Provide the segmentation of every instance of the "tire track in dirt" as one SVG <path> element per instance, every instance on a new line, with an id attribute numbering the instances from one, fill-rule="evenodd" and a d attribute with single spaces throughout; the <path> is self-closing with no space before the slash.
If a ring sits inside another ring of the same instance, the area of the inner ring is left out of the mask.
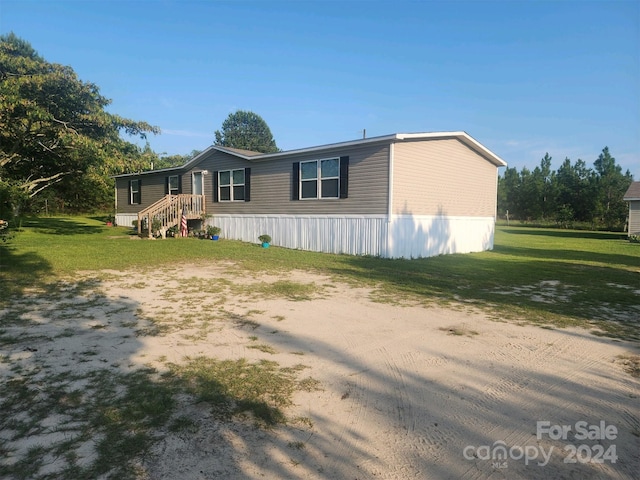
<path id="1" fill-rule="evenodd" d="M 388 348 L 382 347 L 376 351 L 376 356 L 380 358 L 386 380 L 389 399 L 386 403 L 389 413 L 390 429 L 385 434 L 384 442 L 387 454 L 387 478 L 408 479 L 421 479 L 426 474 L 423 470 L 425 463 L 437 461 L 446 447 L 455 437 L 451 429 L 439 427 L 438 419 L 424 417 L 425 407 L 423 403 L 430 385 L 428 381 L 417 381 L 421 367 L 418 359 L 422 356 L 412 351 L 404 352 L 397 356 L 393 355 Z"/>
<path id="2" fill-rule="evenodd" d="M 346 392 L 345 402 L 350 402 L 347 419 L 334 439 L 337 443 L 334 449 L 338 450 L 347 449 L 355 452 L 371 450 L 370 444 L 373 440 L 378 443 L 377 451 L 384 454 L 384 463 L 375 455 L 364 458 L 359 463 L 360 474 L 367 472 L 367 478 L 374 477 L 406 479 L 423 478 L 414 456 L 423 455 L 432 447 L 429 442 L 423 441 L 418 446 L 415 441 L 416 417 L 414 410 L 418 399 L 413 397 L 415 392 L 410 390 L 403 372 L 407 370 L 414 372 L 419 370 L 415 353 L 411 351 L 402 353 L 397 360 L 389 352 L 388 346 L 397 351 L 397 343 L 406 341 L 411 333 L 384 339 L 377 338 L 368 343 L 356 342 L 346 335 L 342 337 L 347 344 L 347 353 L 354 358 L 354 365 L 368 365 L 365 370 L 356 371 L 345 378 Z M 340 466 L 334 461 L 329 461 L 326 471 L 340 470 Z"/>
<path id="3" fill-rule="evenodd" d="M 371 382 L 367 373 L 371 368 L 363 357 L 359 356 L 354 350 L 354 343 L 344 334 L 343 339 L 347 345 L 344 355 L 346 357 L 353 357 L 353 365 L 367 365 L 366 369 L 358 369 L 340 379 L 331 395 L 335 408 L 340 408 L 345 414 L 345 418 L 335 431 L 329 432 L 331 439 L 331 448 L 334 454 L 328 456 L 324 469 L 327 473 L 334 472 L 346 473 L 345 469 L 349 470 L 352 463 L 361 463 L 351 458 L 359 452 L 367 450 L 365 430 L 363 426 L 367 421 L 369 414 L 369 401 L 370 397 L 367 393 L 371 387 Z M 368 463 L 370 459 L 363 459 L 363 463 Z M 336 396 L 340 401 L 335 401 Z"/>
<path id="4" fill-rule="evenodd" d="M 606 365 L 612 361 L 609 354 L 594 355 L 590 348 L 591 340 L 571 338 L 559 348 L 556 344 L 536 349 L 508 342 L 503 357 L 519 358 L 512 352 L 520 352 L 526 356 L 525 368 L 513 368 L 513 374 L 492 383 L 467 406 L 476 413 L 457 417 L 460 421 L 465 420 L 481 428 L 484 422 L 476 419 L 489 418 L 493 410 L 508 412 L 509 408 L 503 404 L 506 398 L 514 403 L 512 410 L 515 415 L 519 415 L 518 428 L 496 425 L 486 429 L 486 437 L 492 442 L 500 440 L 507 445 L 536 445 L 537 437 L 531 437 L 536 430 L 536 420 L 548 420 L 552 423 L 573 424 L 580 419 L 596 423 L 620 407 L 620 399 L 603 400 L 593 393 L 600 389 L 593 385 L 595 372 L 606 370 Z M 575 478 L 588 478 L 595 474 L 610 478 L 624 478 L 625 474 L 606 464 L 576 465 L 581 473 Z M 551 373 L 536 379 L 536 375 L 543 365 L 556 364 L 556 369 Z M 543 473 L 538 470 L 527 471 L 528 478 L 544 478 L 552 473 L 548 469 Z M 491 472 L 490 462 L 485 462 L 484 475 Z M 476 473 L 471 470 L 463 478 L 477 478 Z M 554 447 L 559 453 L 564 445 L 559 444 Z M 638 420 L 629 412 L 631 423 Z M 529 417 L 530 429 L 523 421 Z M 509 424 L 509 418 L 505 418 L 505 424 Z M 526 352 L 534 352 L 531 356 Z"/>
<path id="5" fill-rule="evenodd" d="M 541 348 L 532 349 L 520 344 L 510 342 L 503 346 L 504 356 L 513 358 L 515 363 L 509 376 L 501 376 L 484 387 L 484 391 L 479 395 L 473 405 L 477 408 L 486 408 L 493 409 L 497 403 L 501 402 L 507 397 L 514 394 L 518 396 L 521 408 L 528 406 L 536 402 L 535 397 L 523 394 L 529 391 L 549 393 L 558 389 L 576 375 L 575 365 L 579 363 L 584 371 L 602 360 L 591 356 L 590 351 L 582 346 L 587 343 L 582 341 L 577 345 L 568 343 L 559 349 L 554 345 L 546 345 Z M 538 371 L 548 364 L 556 364 L 556 372 L 552 375 L 547 375 L 543 378 L 535 378 Z M 571 364 L 565 361 L 562 354 L 571 350 Z M 551 376 L 556 377 L 553 382 L 549 382 Z"/>

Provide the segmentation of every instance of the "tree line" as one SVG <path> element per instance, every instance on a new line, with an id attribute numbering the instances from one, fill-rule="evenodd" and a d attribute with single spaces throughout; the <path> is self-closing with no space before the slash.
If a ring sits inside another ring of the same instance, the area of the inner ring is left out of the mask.
<path id="1" fill-rule="evenodd" d="M 634 179 L 628 170 L 624 173 L 606 146 L 593 164 L 593 168 L 589 168 L 583 160 L 579 159 L 574 163 L 567 157 L 556 171 L 551 169 L 552 157 L 547 153 L 533 170 L 523 167 L 519 172 L 515 167 L 506 169 L 498 180 L 498 217 L 530 222 L 547 223 L 554 223 L 564 228 L 582 226 L 595 229 L 624 230 L 628 213 L 628 206 L 623 200 L 624 194 Z"/>

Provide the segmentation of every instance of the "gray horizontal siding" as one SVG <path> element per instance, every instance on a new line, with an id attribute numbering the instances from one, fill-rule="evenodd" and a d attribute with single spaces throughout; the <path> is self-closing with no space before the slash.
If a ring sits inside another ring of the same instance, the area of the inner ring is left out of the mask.
<path id="1" fill-rule="evenodd" d="M 194 171 L 209 170 L 209 175 L 205 176 L 206 209 L 209 214 L 283 214 L 287 215 L 324 214 L 353 214 L 360 215 L 387 213 L 388 191 L 388 166 L 389 146 L 385 144 L 338 149 L 286 158 L 252 162 L 229 155 L 222 152 L 214 151 L 194 168 L 183 174 L 183 193 L 191 193 L 191 178 Z M 291 200 L 293 162 L 336 157 L 349 156 L 349 194 L 347 199 L 315 200 Z M 223 202 L 213 203 L 213 177 L 215 171 L 251 167 L 251 202 Z"/>
<path id="2" fill-rule="evenodd" d="M 117 195 L 117 213 L 135 213 L 149 206 L 161 198 L 165 195 L 165 180 L 166 174 L 148 174 L 116 179 Z M 141 179 L 141 204 L 129 205 L 129 180 Z"/>

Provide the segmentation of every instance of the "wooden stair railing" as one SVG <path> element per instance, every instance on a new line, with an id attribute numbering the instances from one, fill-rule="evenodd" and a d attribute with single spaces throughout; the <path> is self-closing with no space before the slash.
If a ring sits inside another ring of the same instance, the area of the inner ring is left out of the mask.
<path id="1" fill-rule="evenodd" d="M 138 213 L 138 231 L 140 236 L 142 236 L 142 224 L 146 222 L 148 237 L 151 238 L 155 232 L 152 227 L 154 219 L 160 221 L 161 225 L 159 229 L 164 237 L 167 229 L 179 224 L 181 220 L 183 210 L 186 206 L 187 219 L 194 219 L 201 218 L 205 213 L 205 199 L 204 195 L 198 195 L 180 194 L 178 195 L 167 195 Z"/>

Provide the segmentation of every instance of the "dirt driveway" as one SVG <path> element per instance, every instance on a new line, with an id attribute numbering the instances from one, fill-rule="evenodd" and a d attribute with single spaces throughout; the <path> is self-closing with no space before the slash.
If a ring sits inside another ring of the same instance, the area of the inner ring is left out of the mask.
<path id="1" fill-rule="evenodd" d="M 72 306 L 33 301 L 22 307 L 25 323 L 4 330 L 4 334 L 34 339 L 28 344 L 20 340 L 1 347 L 4 358 L 28 368 L 40 368 L 52 375 L 71 369 L 89 372 L 95 368 L 132 369 L 145 365 L 161 370 L 199 356 L 226 359 L 266 360 L 284 367 L 305 366 L 304 375 L 317 381 L 315 389 L 296 391 L 285 415 L 290 419 L 301 419 L 271 429 L 257 428 L 250 418 L 223 421 L 212 414 L 209 406 L 182 394 L 178 411 L 196 427 L 185 431 L 157 430 L 155 444 L 140 463 L 139 476 L 153 479 L 266 478 L 334 479 L 555 478 L 636 478 L 640 467 L 640 382 L 626 371 L 624 357 L 638 353 L 637 345 L 601 338 L 579 329 L 556 330 L 492 321 L 479 312 L 467 309 L 393 305 L 371 301 L 369 289 L 344 285 L 326 277 L 296 271 L 287 276 L 239 276 L 230 265 L 212 267 L 184 267 L 168 272 L 102 272 L 94 287 L 107 301 L 91 305 L 91 288 L 83 293 L 87 303 L 74 319 L 53 313 Z M 4 432 L 4 447 L 17 461 L 35 444 L 65 440 L 56 434 L 69 419 L 59 416 L 47 419 L 36 434 L 17 440 Z M 306 286 L 305 293 L 265 293 L 273 282 Z M 90 441 L 77 450 L 77 458 L 93 458 Z M 39 473 L 55 473 L 60 463 L 54 458 Z M 6 361 L 0 365 L 5 381 L 12 373 Z M 41 338 L 47 338 L 46 356 Z"/>

